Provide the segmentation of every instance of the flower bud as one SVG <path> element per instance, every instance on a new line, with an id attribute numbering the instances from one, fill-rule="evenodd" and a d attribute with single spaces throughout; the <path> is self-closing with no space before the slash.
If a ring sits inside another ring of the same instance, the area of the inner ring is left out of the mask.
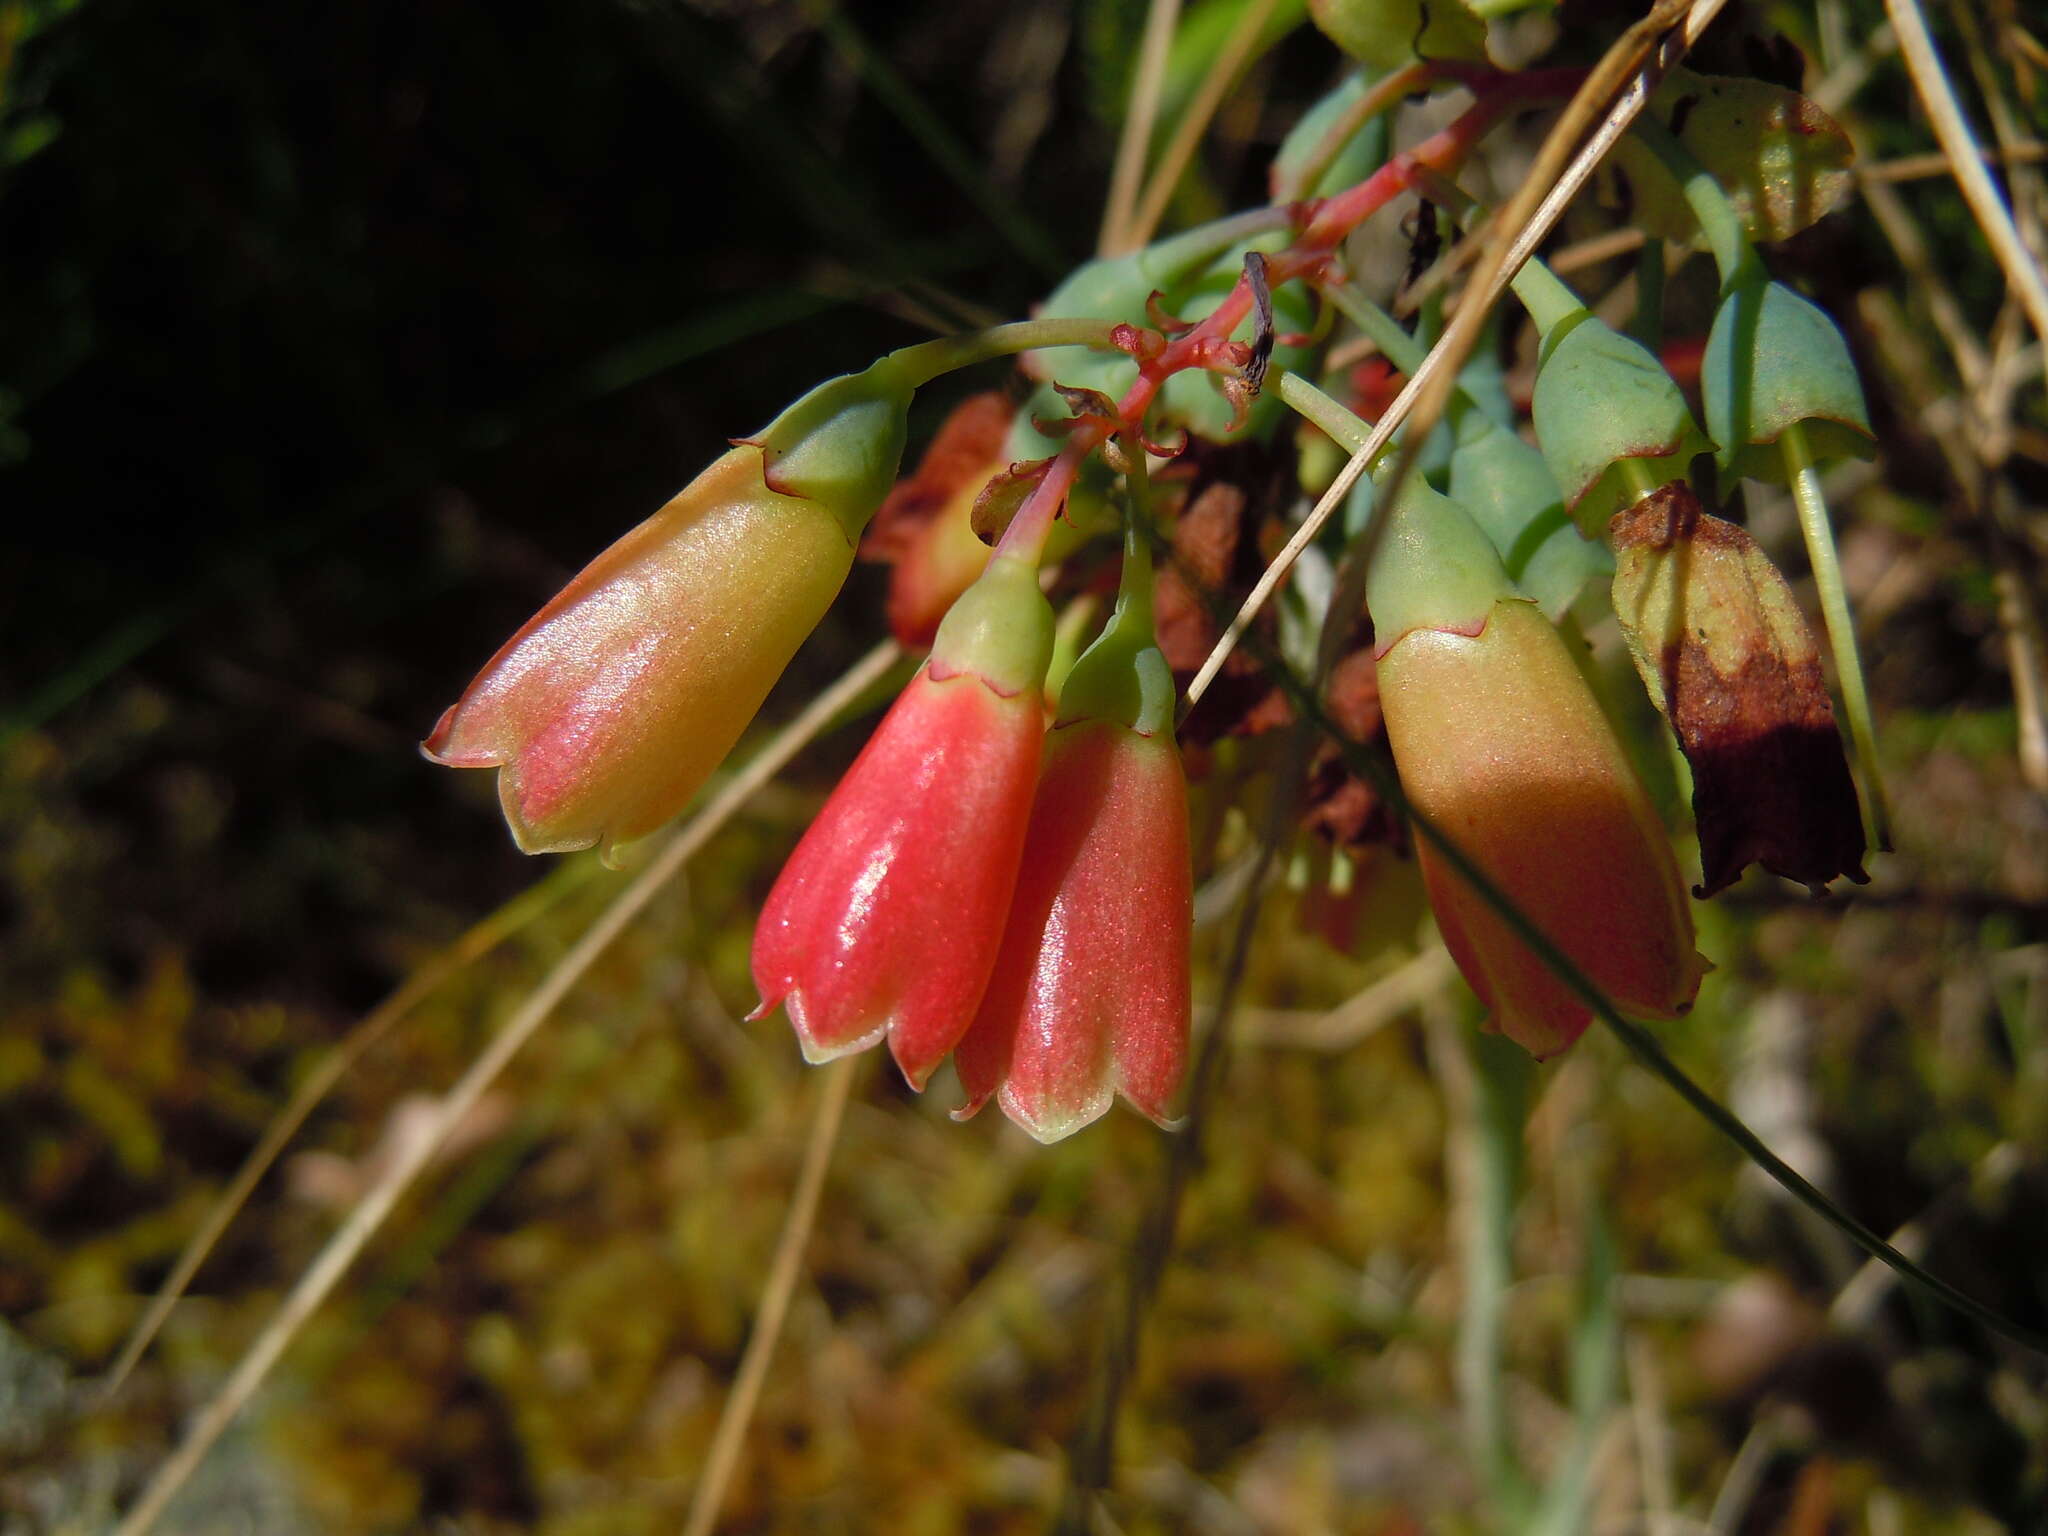
<path id="1" fill-rule="evenodd" d="M 1044 734 L 1041 682 L 1051 647 L 1052 617 L 1029 563 L 998 555 L 942 623 L 929 662 L 905 690 L 798 845 L 766 901 L 753 943 L 752 969 L 762 1000 L 754 1016 L 785 1005 L 808 1060 L 823 1061 L 887 1040 L 908 1082 L 920 1089 L 974 1017 L 994 963 L 1020 860 Z"/>
<path id="2" fill-rule="evenodd" d="M 964 1119 L 995 1094 L 1009 1117 L 1043 1143 L 1058 1140 L 1100 1117 L 1118 1091 L 1146 1116 L 1164 1123 L 1185 1067 L 1190 1013 L 1189 952 L 1192 904 L 1185 777 L 1170 735 L 1145 736 L 1113 721 L 1087 718 L 1052 731 L 1031 814 L 1022 865 L 994 972 L 973 1025 L 959 1044 L 955 1059 L 968 1100 L 957 1114 Z"/>
<path id="3" fill-rule="evenodd" d="M 657 512 L 594 559 L 490 660 L 421 746 L 431 760 L 454 767 L 498 767 L 500 800 L 515 841 L 528 853 L 569 851 L 600 844 L 605 857 L 674 817 L 726 755 L 845 581 L 861 527 L 887 492 L 901 451 L 909 392 L 887 359 L 865 372 L 830 381 L 794 404 L 756 439 L 737 443 Z"/>
<path id="4" fill-rule="evenodd" d="M 855 543 L 894 483 L 905 443 L 908 409 L 916 386 L 903 363 L 893 356 L 885 356 L 858 373 L 840 376 L 820 384 L 787 408 L 756 437 L 743 440 L 761 448 L 766 482 L 777 492 L 814 501 L 839 520 L 850 545 Z"/>

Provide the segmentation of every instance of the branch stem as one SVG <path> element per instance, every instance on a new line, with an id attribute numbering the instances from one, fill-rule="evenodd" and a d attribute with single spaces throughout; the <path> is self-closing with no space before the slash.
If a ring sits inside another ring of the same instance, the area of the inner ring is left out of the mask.
<path id="1" fill-rule="evenodd" d="M 848 1056 L 827 1065 L 801 1168 L 756 1315 L 734 1382 L 722 1410 L 684 1526 L 684 1536 L 711 1536 L 772 1360 L 802 1268 L 802 1261 L 817 1215 L 826 1176 L 861 1058 Z"/>
<path id="2" fill-rule="evenodd" d="M 897 350 L 888 356 L 906 372 L 914 388 L 921 387 L 943 374 L 986 361 L 1031 350 L 1069 346 L 1081 346 L 1110 351 L 1112 323 L 1098 319 L 1045 318 L 1003 324 L 979 331 L 935 339 Z"/>
<path id="3" fill-rule="evenodd" d="M 1872 846 L 1888 853 L 1892 848 L 1890 813 L 1877 754 L 1872 712 L 1825 500 L 1803 423 L 1788 426 L 1779 439 L 1827 630 L 1850 735 L 1862 771 L 1866 833 Z"/>

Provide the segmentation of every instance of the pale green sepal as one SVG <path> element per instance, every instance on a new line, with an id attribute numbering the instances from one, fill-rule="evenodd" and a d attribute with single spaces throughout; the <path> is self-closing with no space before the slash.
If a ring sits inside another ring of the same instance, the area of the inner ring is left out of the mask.
<path id="1" fill-rule="evenodd" d="M 1481 632 L 1495 602 L 1525 596 L 1509 577 L 1488 535 L 1462 507 L 1412 476 L 1396 497 L 1384 481 L 1375 491 L 1386 520 L 1367 578 L 1367 607 L 1373 621 L 1376 650 L 1382 654 L 1405 633 L 1424 628 L 1471 635 Z"/>
<path id="2" fill-rule="evenodd" d="M 1121 610 L 1076 662 L 1061 688 L 1057 723 L 1062 726 L 1090 719 L 1113 721 L 1145 736 L 1172 738 L 1176 693 L 1172 672 L 1157 644 L 1149 624 L 1133 624 Z"/>
<path id="3" fill-rule="evenodd" d="M 1171 741 L 1175 719 L 1176 691 L 1171 670 L 1158 646 L 1154 621 L 1154 580 L 1150 539 L 1149 483 L 1140 460 L 1126 480 L 1131 494 L 1124 539 L 1124 554 L 1115 609 L 1099 635 L 1074 663 L 1059 692 L 1058 724 L 1064 725 L 1091 718 L 1116 722 L 1142 735 Z"/>
<path id="4" fill-rule="evenodd" d="M 884 358 L 858 373 L 840 376 L 818 385 L 787 408 L 765 430 L 745 440 L 762 448 L 768 486 L 781 493 L 816 500 L 837 519 L 854 542 L 895 483 L 907 433 L 907 412 L 915 389 L 904 369 L 891 358 Z"/>
<path id="5" fill-rule="evenodd" d="M 1570 607 L 1589 580 L 1612 575 L 1615 561 L 1604 542 L 1583 537 L 1564 508 L 1562 494 L 1541 452 L 1498 424 L 1477 406 L 1453 404 L 1458 443 L 1450 459 L 1449 494 L 1490 537 L 1508 575 L 1554 622 Z"/>
<path id="6" fill-rule="evenodd" d="M 1719 463 L 1734 474 L 1783 483 L 1788 479 L 1776 442 L 1789 426 L 1802 423 L 1815 458 L 1870 457 L 1876 452 L 1860 381 L 1839 329 L 1824 311 L 1781 283 L 1767 281 L 1759 276 L 1730 290 L 1721 300 L 1702 360 L 1701 388 L 1709 429 L 1721 444 Z"/>
<path id="7" fill-rule="evenodd" d="M 1532 413 L 1543 454 L 1582 534 L 1600 538 L 1612 513 L 1635 501 L 1638 474 L 1617 469 L 1618 460 L 1642 460 L 1650 476 L 1659 483 L 1684 476 L 1693 456 L 1714 446 L 1699 430 L 1679 388 L 1652 352 L 1581 310 L 1547 334 L 1533 392 Z"/>
<path id="8" fill-rule="evenodd" d="M 1567 327 L 1591 313 L 1578 296 L 1539 259 L 1532 258 L 1519 267 L 1511 279 L 1514 291 L 1543 335 L 1546 350 L 1565 335 Z"/>
<path id="9" fill-rule="evenodd" d="M 938 677 L 963 672 L 976 674 L 1005 697 L 1041 688 L 1052 653 L 1055 625 L 1053 612 L 1040 587 L 1036 565 L 1013 555 L 999 554 L 992 558 L 981 576 L 954 603 L 939 626 L 931 651 L 932 668 Z"/>

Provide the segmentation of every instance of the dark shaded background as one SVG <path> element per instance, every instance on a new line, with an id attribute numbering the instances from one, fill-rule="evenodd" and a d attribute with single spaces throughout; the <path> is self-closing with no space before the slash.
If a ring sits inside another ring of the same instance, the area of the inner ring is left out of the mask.
<path id="1" fill-rule="evenodd" d="M 929 278 L 1000 315 L 1020 312 L 1047 280 L 908 134 L 797 7 L 426 6 L 172 8 L 88 3 L 53 28 L 20 66 L 60 133 L 8 177 L 0 268 L 0 394 L 8 424 L 0 496 L 9 513 L 0 678 L 13 729 L 51 724 L 125 686 L 152 689 L 166 717 L 111 761 L 66 774 L 83 807 L 128 829 L 102 888 L 129 968 L 170 938 L 192 942 L 195 977 L 209 993 L 294 982 L 362 1005 L 390 979 L 353 937 L 506 892 L 531 872 L 478 807 L 481 776 L 432 773 L 408 750 L 484 656 L 576 566 L 809 382 L 927 333 L 868 297 Z M 1020 30 L 1069 20 L 1000 8 L 879 5 L 845 11 L 838 24 L 896 62 L 1043 259 L 1086 252 L 1104 155 L 1071 49 L 1031 83 L 1048 131 L 991 176 L 983 148 L 1010 105 L 995 87 Z M 265 865 L 288 843 L 332 852 L 256 895 L 220 873 Z"/>

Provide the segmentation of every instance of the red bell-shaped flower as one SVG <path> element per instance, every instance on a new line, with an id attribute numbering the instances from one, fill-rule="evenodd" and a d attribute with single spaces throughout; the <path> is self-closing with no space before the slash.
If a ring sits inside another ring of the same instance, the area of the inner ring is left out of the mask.
<path id="1" fill-rule="evenodd" d="M 803 640 L 817 624 L 844 582 L 861 529 L 889 489 L 900 454 L 911 384 L 887 358 L 863 373 L 830 381 L 795 403 L 756 439 L 732 447 L 655 514 L 602 552 L 497 653 L 421 746 L 429 759 L 454 767 L 499 767 L 500 802 L 515 839 L 526 852 L 559 852 L 602 844 L 605 854 L 656 829 L 683 807 L 734 744 Z"/>
<path id="2" fill-rule="evenodd" d="M 1666 833 L 1612 728 L 1560 636 L 1530 601 L 1515 594 L 1484 535 L 1455 504 L 1412 482 L 1400 497 L 1369 580 L 1369 601 L 1381 643 L 1377 674 L 1388 737 L 1408 800 L 1465 853 L 1509 900 L 1627 1015 L 1669 1019 L 1689 1009 L 1706 966 L 1695 951 L 1690 911 Z M 1444 943 L 1502 1032 L 1541 1059 L 1568 1047 L 1591 1021 L 1589 1006 L 1526 945 L 1499 912 L 1452 869 L 1427 838 L 1417 837 L 1423 871 Z"/>
<path id="3" fill-rule="evenodd" d="M 1085 720 L 1054 730 L 1047 749 L 1003 946 L 974 1024 L 959 1044 L 955 1061 L 967 1096 L 963 1119 L 996 1094 L 1007 1116 L 1043 1143 L 1060 1139 L 1101 1116 L 1119 1091 L 1149 1118 L 1164 1122 L 1184 1070 L 1188 1040 L 1191 895 L 1185 777 L 1171 740 L 1147 737 L 1111 721 Z"/>
<path id="4" fill-rule="evenodd" d="M 1174 684 L 1152 631 L 1150 570 L 1142 538 L 1128 540 L 1123 587 L 1116 614 L 1063 684 L 1060 720 L 1049 736 L 1020 871 L 992 980 L 955 1060 L 968 1102 L 955 1114 L 965 1119 L 995 1094 L 1007 1116 L 1043 1143 L 1061 1139 L 1105 1113 L 1118 1091 L 1153 1120 L 1164 1122 L 1185 1068 L 1189 1035 L 1192 896 L 1185 778 L 1173 734 Z"/>
<path id="5" fill-rule="evenodd" d="M 1052 614 L 1037 584 L 1035 562 L 999 553 L 942 624 L 930 659 L 900 697 L 792 854 L 764 907 L 752 948 L 752 970 L 762 1001 L 754 1016 L 785 1005 L 808 1059 L 818 1062 L 867 1047 L 886 1037 L 906 1080 L 920 1089 L 972 1021 L 994 963 L 1019 865 L 1045 731 L 1040 686 L 1051 648 Z"/>

